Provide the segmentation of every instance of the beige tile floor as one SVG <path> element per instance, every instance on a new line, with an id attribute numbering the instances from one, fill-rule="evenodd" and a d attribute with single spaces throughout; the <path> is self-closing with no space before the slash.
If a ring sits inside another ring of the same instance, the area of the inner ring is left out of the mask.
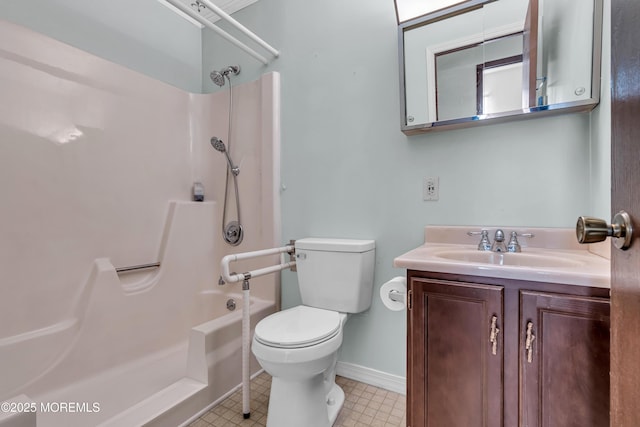
<path id="1" fill-rule="evenodd" d="M 336 381 L 343 389 L 345 393 L 345 403 L 333 427 L 404 427 L 406 423 L 406 416 L 405 412 L 406 402 L 405 396 L 342 377 L 337 376 Z M 266 426 L 266 421 L 271 378 L 268 374 L 262 373 L 251 381 L 251 418 L 244 420 L 242 414 L 242 397 L 241 390 L 237 391 L 189 425 L 192 427 L 232 427 L 236 426 L 249 427 Z"/>

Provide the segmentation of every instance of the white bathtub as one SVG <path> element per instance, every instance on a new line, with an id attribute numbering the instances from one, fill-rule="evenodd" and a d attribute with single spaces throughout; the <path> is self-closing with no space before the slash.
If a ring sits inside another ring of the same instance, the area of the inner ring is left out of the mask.
<path id="1" fill-rule="evenodd" d="M 207 292 L 202 297 L 214 306 L 221 306 L 214 319 L 194 327 L 185 335 L 186 339 L 174 345 L 116 365 L 80 379 L 49 384 L 40 391 L 32 387 L 33 392 L 21 393 L 12 404 L 11 411 L 24 413 L 20 414 L 3 411 L 0 415 L 0 426 L 67 427 L 114 426 L 131 427 L 143 425 L 176 426 L 186 422 L 235 389 L 241 382 L 241 330 L 242 306 L 241 295 Z M 251 298 L 251 321 L 252 325 L 276 310 L 274 302 Z M 228 297 L 237 300 L 237 309 L 229 312 L 225 307 Z M 258 372 L 260 368 L 252 356 L 252 373 Z M 37 410 L 37 423 L 33 414 L 25 413 Z M 55 378 L 64 378 L 64 372 L 60 372 Z M 76 375 L 72 372 L 67 372 L 71 378 Z"/>
<path id="2" fill-rule="evenodd" d="M 136 426 L 156 422 L 159 426 L 178 425 L 198 413 L 241 383 L 241 327 L 242 297 L 239 284 L 218 286 L 218 263 L 206 260 L 219 258 L 210 240 L 199 238 L 203 227 L 193 227 L 214 216 L 215 203 L 171 202 L 160 257 L 160 269 L 119 276 L 109 259 L 102 258 L 95 261 L 68 317 L 41 328 L 0 339 L 0 402 L 14 399 L 9 410 L 0 412 L 0 426 L 22 425 L 43 427 Z M 252 285 L 256 289 L 251 301 L 251 325 L 276 310 L 275 301 L 259 298 L 265 289 L 274 289 L 276 277 L 271 276 L 266 283 L 256 279 Z M 227 299 L 236 299 L 237 307 L 233 312 L 227 309 Z M 17 415 L 37 408 L 37 425 L 29 414 Z M 253 372 L 260 366 L 253 361 Z"/>

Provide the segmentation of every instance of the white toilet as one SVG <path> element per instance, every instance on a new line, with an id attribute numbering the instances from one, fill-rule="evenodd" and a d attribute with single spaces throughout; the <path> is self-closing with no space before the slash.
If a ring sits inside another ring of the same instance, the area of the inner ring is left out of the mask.
<path id="1" fill-rule="evenodd" d="M 272 377 L 272 382 L 268 412 L 267 427 L 329 427 L 333 424 L 344 402 L 344 392 L 335 382 L 335 369 L 338 350 L 342 343 L 344 326 L 348 313 L 358 313 L 369 309 L 372 300 L 375 245 L 375 240 L 365 240 L 305 238 L 295 241 L 298 280 L 303 305 L 278 312 L 263 319 L 256 325 L 252 346 L 253 353 L 260 364 Z"/>

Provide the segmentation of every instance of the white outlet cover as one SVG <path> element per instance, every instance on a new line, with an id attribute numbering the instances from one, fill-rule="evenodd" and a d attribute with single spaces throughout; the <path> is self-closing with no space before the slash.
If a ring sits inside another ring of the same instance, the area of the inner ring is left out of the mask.
<path id="1" fill-rule="evenodd" d="M 439 177 L 424 177 L 423 182 L 423 201 L 435 201 L 439 200 Z"/>

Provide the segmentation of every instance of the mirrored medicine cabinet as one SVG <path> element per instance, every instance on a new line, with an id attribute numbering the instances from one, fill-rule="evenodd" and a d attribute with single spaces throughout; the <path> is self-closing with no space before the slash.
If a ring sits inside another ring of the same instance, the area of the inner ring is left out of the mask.
<path id="1" fill-rule="evenodd" d="M 401 111 L 401 130 L 408 135 L 437 130 L 451 129 L 561 113 L 591 110 L 599 103 L 602 29 L 602 0 L 469 0 L 399 24 L 399 52 Z"/>

